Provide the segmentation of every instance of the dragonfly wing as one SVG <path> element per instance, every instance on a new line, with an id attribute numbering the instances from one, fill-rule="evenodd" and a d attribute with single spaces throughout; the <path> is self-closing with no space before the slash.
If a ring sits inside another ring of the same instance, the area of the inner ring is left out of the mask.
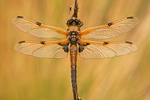
<path id="1" fill-rule="evenodd" d="M 118 56 L 129 54 L 134 52 L 138 49 L 137 48 L 136 46 L 131 43 L 133 42 L 127 42 L 127 41 L 123 43 L 115 42 L 83 42 L 85 43 L 81 42 L 79 44 L 79 54 L 81 58 L 108 58 Z"/>
<path id="2" fill-rule="evenodd" d="M 37 22 L 32 20 L 21 16 L 16 16 L 18 17 L 13 18 L 11 22 L 12 22 L 12 24 L 22 31 L 34 36 L 44 38 L 66 38 L 67 36 L 67 32 L 65 30 L 51 26 L 42 24 L 43 23 Z"/>
<path id="3" fill-rule="evenodd" d="M 87 39 L 91 40 L 98 39 L 105 39 L 118 36 L 119 35 L 123 33 L 127 32 L 135 27 L 139 22 L 137 18 L 133 17 L 128 17 L 126 18 L 112 22 L 108 23 L 107 25 L 99 26 L 91 28 L 86 29 L 80 32 L 79 35 L 80 35 L 82 39 L 86 39 L 87 41 Z"/>
<path id="4" fill-rule="evenodd" d="M 68 45 L 67 41 L 63 42 L 57 41 L 59 42 L 47 42 L 43 41 L 39 42 L 23 41 L 21 41 L 15 45 L 14 50 L 24 54 L 33 56 L 43 58 L 63 58 L 67 57 L 68 53 Z"/>

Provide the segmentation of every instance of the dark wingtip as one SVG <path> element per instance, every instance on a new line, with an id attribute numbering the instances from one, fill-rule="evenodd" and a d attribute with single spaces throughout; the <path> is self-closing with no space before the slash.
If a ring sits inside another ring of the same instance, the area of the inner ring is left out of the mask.
<path id="1" fill-rule="evenodd" d="M 23 16 L 17 16 L 17 18 L 23 18 Z"/>
<path id="2" fill-rule="evenodd" d="M 127 19 L 133 19 L 135 17 L 127 17 Z"/>
<path id="3" fill-rule="evenodd" d="M 133 44 L 132 42 L 126 41 L 124 41 L 126 42 L 124 43 Z"/>
<path id="4" fill-rule="evenodd" d="M 20 43 L 24 43 L 26 41 L 19 41 L 21 42 L 17 42 Z"/>

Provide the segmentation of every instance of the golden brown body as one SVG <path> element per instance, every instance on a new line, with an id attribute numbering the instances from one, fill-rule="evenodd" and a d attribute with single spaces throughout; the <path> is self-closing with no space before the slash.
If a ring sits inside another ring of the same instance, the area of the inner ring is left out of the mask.
<path id="1" fill-rule="evenodd" d="M 77 90 L 76 79 L 76 70 L 77 64 L 76 66 L 77 62 L 77 54 L 78 48 L 77 47 L 78 35 L 77 35 L 80 29 L 78 28 L 80 27 L 74 26 L 69 26 L 71 27 L 67 27 L 69 28 L 67 29 L 69 34 L 68 39 L 68 40 L 70 43 L 70 54 L 71 68 L 71 77 L 72 81 L 73 93 L 76 94 L 77 91 L 75 90 Z M 76 98 L 76 95 L 75 96 L 74 94 L 74 98 Z"/>
<path id="2" fill-rule="evenodd" d="M 72 84 L 74 96 L 74 99 L 76 100 L 77 96 L 76 98 L 77 94 L 76 96 L 77 92 L 77 88 L 76 75 L 76 70 L 77 64 L 76 66 L 77 62 L 77 44 L 75 45 L 76 44 L 71 44 L 70 47 L 70 53 L 71 67 L 71 74 Z"/>
<path id="3" fill-rule="evenodd" d="M 70 45 L 70 55 L 71 65 L 72 69 L 75 69 L 76 68 L 77 56 L 77 45 Z"/>

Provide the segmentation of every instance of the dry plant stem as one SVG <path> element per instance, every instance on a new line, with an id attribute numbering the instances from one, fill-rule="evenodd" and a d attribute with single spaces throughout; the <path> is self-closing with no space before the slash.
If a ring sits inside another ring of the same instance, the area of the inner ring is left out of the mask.
<path id="1" fill-rule="evenodd" d="M 78 6 L 78 2 L 79 1 L 75 0 L 74 13 L 72 16 L 72 17 L 76 17 L 77 19 L 78 15 L 77 17 L 78 9 L 79 9 Z"/>

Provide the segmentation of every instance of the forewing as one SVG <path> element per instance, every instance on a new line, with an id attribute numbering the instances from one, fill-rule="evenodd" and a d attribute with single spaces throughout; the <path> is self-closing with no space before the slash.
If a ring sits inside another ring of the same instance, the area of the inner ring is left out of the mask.
<path id="1" fill-rule="evenodd" d="M 126 18 L 112 22 L 111 22 L 106 25 L 94 27 L 86 29 L 80 32 L 79 34 L 81 37 L 81 39 L 86 39 L 87 41 L 87 39 L 91 40 L 98 39 L 105 39 L 118 36 L 119 35 L 123 33 L 127 32 L 135 27 L 139 22 L 137 18 L 133 17 L 128 17 Z"/>
<path id="2" fill-rule="evenodd" d="M 131 43 L 133 42 L 127 42 L 127 41 L 123 43 L 113 42 L 90 42 L 86 44 L 82 45 L 82 42 L 79 46 L 79 54 L 81 58 L 108 58 L 118 56 L 129 54 L 134 52 L 138 49 L 137 48 L 134 44 Z"/>
<path id="3" fill-rule="evenodd" d="M 21 41 L 15 45 L 14 50 L 24 54 L 33 56 L 43 58 L 63 58 L 67 57 L 68 51 L 68 45 L 66 41 L 66 44 L 61 45 L 61 42 L 44 42 L 46 41 L 36 42 L 25 41 Z"/>
<path id="4" fill-rule="evenodd" d="M 43 23 L 37 22 L 32 20 L 21 16 L 16 16 L 18 17 L 13 18 L 11 22 L 12 22 L 12 24 L 22 31 L 34 36 L 44 38 L 66 38 L 67 34 L 67 32 L 65 30 L 51 26 L 42 24 Z"/>

